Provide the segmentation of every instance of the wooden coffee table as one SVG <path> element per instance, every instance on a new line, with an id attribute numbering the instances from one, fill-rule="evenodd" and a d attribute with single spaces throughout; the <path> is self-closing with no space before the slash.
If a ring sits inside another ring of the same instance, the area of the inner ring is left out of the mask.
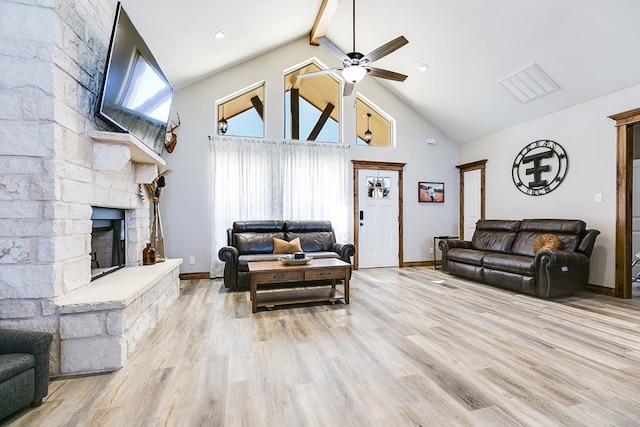
<path id="1" fill-rule="evenodd" d="M 276 305 L 311 302 L 344 300 L 345 304 L 349 304 L 349 282 L 352 266 L 344 261 L 333 258 L 327 259 L 312 259 L 308 264 L 297 266 L 290 266 L 284 265 L 278 261 L 252 262 L 248 263 L 250 279 L 250 295 L 252 303 L 252 313 L 257 312 L 258 307 L 272 307 Z M 260 285 L 271 285 L 297 283 L 301 285 L 288 289 L 279 289 L 257 292 Z M 305 284 L 306 282 L 330 280 L 330 284 L 325 286 Z M 336 280 L 343 280 L 342 293 L 337 287 Z"/>

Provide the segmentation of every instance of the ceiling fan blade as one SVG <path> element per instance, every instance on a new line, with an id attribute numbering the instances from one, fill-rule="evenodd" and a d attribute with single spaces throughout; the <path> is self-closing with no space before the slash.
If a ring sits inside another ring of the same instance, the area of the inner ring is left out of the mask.
<path id="1" fill-rule="evenodd" d="M 343 63 L 346 61 L 351 64 L 351 59 L 343 51 L 327 38 L 323 36 L 316 39 L 319 44 L 330 52 L 339 59 Z"/>
<path id="2" fill-rule="evenodd" d="M 400 36 L 386 43 L 364 56 L 361 60 L 361 62 L 366 60 L 370 63 L 375 61 L 391 53 L 409 43 L 408 41 L 404 36 Z"/>
<path id="3" fill-rule="evenodd" d="M 343 96 L 349 96 L 352 94 L 355 84 L 350 82 L 345 82 L 344 88 L 343 91 Z"/>
<path id="4" fill-rule="evenodd" d="M 343 69 L 341 68 L 333 68 L 329 69 L 323 70 L 308 72 L 309 73 L 299 74 L 298 73 L 297 78 L 302 78 L 313 77 L 315 76 L 329 74 L 341 71 Z"/>
<path id="5" fill-rule="evenodd" d="M 402 82 L 409 76 L 391 71 L 377 68 L 369 67 L 365 67 L 367 70 L 367 75 L 380 78 Z"/>

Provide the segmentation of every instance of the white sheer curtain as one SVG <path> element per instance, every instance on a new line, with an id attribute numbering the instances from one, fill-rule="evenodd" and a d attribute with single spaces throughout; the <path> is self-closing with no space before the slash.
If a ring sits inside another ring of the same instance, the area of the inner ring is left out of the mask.
<path id="1" fill-rule="evenodd" d="M 216 137 L 212 144 L 211 156 L 212 174 L 212 216 L 211 277 L 222 277 L 223 265 L 217 255 L 220 248 L 227 244 L 226 231 L 234 221 L 247 220 L 292 219 L 326 219 L 332 221 L 338 241 L 345 242 L 346 238 L 349 202 L 347 193 L 348 167 L 347 148 L 342 144 L 301 141 L 274 141 L 258 139 L 227 137 Z"/>

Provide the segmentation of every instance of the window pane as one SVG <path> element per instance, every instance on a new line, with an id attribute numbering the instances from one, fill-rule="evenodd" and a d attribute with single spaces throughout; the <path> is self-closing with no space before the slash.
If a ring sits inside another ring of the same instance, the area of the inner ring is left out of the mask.
<path id="1" fill-rule="evenodd" d="M 389 198 L 391 189 L 391 177 L 375 177 L 367 176 L 367 194 L 368 198 Z"/>
<path id="2" fill-rule="evenodd" d="M 392 140 L 393 136 L 393 129 L 394 121 L 385 113 L 379 108 L 364 98 L 359 94 L 356 99 L 356 119 L 357 133 L 356 144 L 361 145 L 381 146 L 388 147 L 394 145 Z M 371 137 L 369 143 L 365 142 L 365 133 L 369 130 Z"/>
<path id="3" fill-rule="evenodd" d="M 328 142 L 340 142 L 340 125 L 339 120 L 340 116 L 341 84 L 337 77 L 327 74 L 304 78 L 298 78 L 298 75 L 322 70 L 317 64 L 312 61 L 286 74 L 284 79 L 285 89 L 285 139 L 310 140 Z"/>
<path id="4" fill-rule="evenodd" d="M 260 137 L 264 137 L 264 123 L 263 119 L 264 103 L 264 81 L 258 85 L 246 89 L 226 100 L 218 103 L 218 133 L 223 134 L 237 136 Z M 226 122 L 226 131 L 222 125 L 222 122 Z"/>

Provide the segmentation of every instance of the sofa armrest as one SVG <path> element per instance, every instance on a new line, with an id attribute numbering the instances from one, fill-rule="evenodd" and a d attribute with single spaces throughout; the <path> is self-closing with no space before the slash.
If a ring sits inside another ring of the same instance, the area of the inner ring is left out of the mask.
<path id="1" fill-rule="evenodd" d="M 331 251 L 338 253 L 342 261 L 346 262 L 351 264 L 351 257 L 355 255 L 355 246 L 350 243 L 333 243 L 331 249 Z"/>
<path id="2" fill-rule="evenodd" d="M 586 230 L 584 234 L 578 250 L 583 253 L 590 258 L 595 244 L 596 237 L 600 234 L 600 230 L 590 229 Z"/>
<path id="3" fill-rule="evenodd" d="M 226 288 L 236 288 L 238 283 L 237 276 L 237 269 L 238 259 L 240 254 L 237 248 L 233 246 L 223 246 L 219 251 L 218 255 L 219 259 L 225 263 L 223 276 L 224 284 Z"/>
<path id="4" fill-rule="evenodd" d="M 53 337 L 51 333 L 46 332 L 0 329 L 0 354 L 19 353 L 32 354 L 35 359 L 35 387 L 34 396 L 32 402 L 37 403 L 41 401 L 48 393 L 50 349 Z"/>
<path id="5" fill-rule="evenodd" d="M 588 284 L 590 263 L 589 257 L 580 252 L 575 252 L 559 250 L 540 250 L 535 257 L 535 265 L 536 295 L 543 297 L 553 297 L 569 295 L 586 288 Z"/>
<path id="6" fill-rule="evenodd" d="M 438 247 L 441 251 L 441 259 L 442 271 L 448 272 L 448 250 L 454 248 L 459 248 L 472 249 L 472 242 L 468 241 L 456 239 L 443 239 L 438 242 Z"/>
<path id="7" fill-rule="evenodd" d="M 548 268 L 552 268 L 564 266 L 576 265 L 588 263 L 589 259 L 584 253 L 560 250 L 540 250 L 536 255 L 536 265 L 544 266 Z"/>
<path id="8" fill-rule="evenodd" d="M 438 246 L 441 251 L 445 251 L 452 248 L 458 248 L 473 249 L 471 241 L 467 241 L 456 239 L 444 239 L 439 241 Z"/>

